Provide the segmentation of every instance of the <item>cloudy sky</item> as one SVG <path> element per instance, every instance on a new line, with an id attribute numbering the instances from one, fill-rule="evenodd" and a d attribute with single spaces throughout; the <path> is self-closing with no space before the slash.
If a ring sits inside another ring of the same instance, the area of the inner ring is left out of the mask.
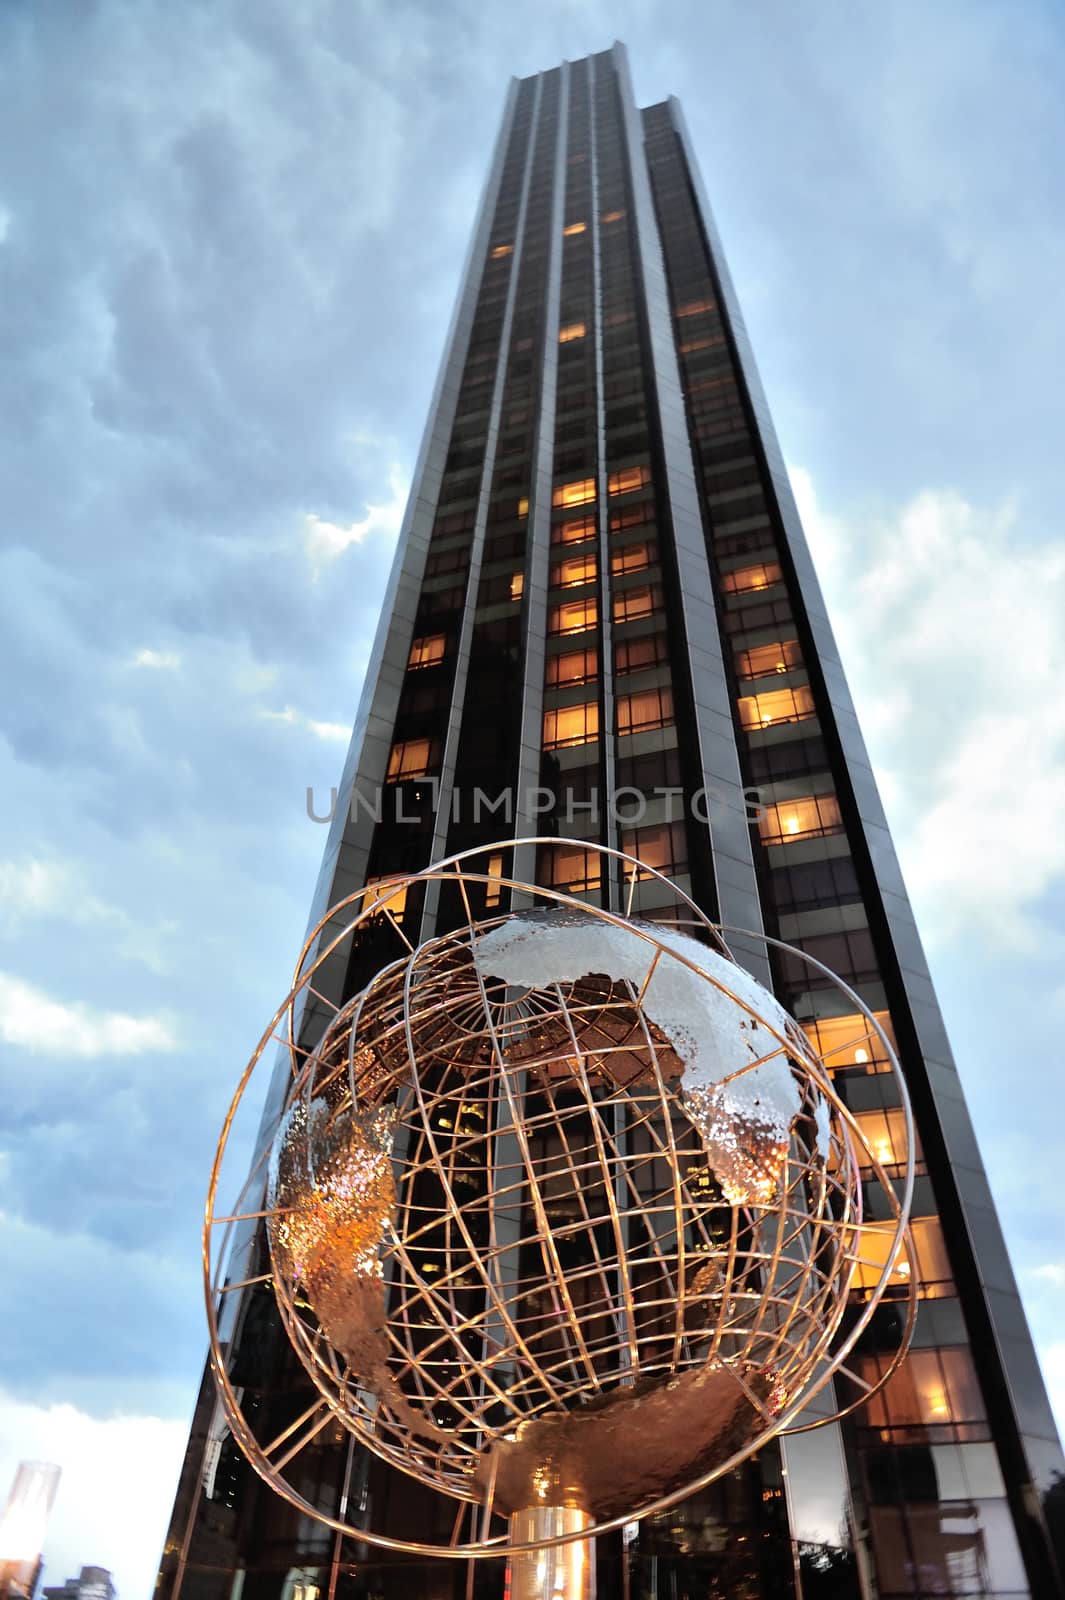
<path id="1" fill-rule="evenodd" d="M 65 1467 L 46 1551 L 50 1582 L 95 1562 L 115 1570 L 124 1600 L 149 1593 L 205 1346 L 196 1254 L 208 1159 L 235 1076 L 285 987 L 301 936 L 325 832 L 304 814 L 307 785 L 324 794 L 339 772 L 447 319 L 507 80 L 626 39 L 641 104 L 675 93 L 683 100 L 842 643 L 1049 1383 L 1065 1420 L 1065 1232 L 1062 1034 L 1065 1019 L 1065 567 L 1061 379 L 1065 364 L 1065 29 L 1050 2 L 658 0 L 485 6 L 484 0 L 80 0 L 6 0 L 0 8 L 0 674 L 0 1043 L 5 1308 L 0 1333 L 0 1495 L 20 1457 L 50 1457 Z"/>

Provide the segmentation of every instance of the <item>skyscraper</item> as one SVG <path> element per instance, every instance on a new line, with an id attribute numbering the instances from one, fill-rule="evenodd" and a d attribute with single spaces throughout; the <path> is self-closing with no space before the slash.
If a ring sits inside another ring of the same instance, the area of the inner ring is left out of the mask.
<path id="1" fill-rule="evenodd" d="M 631 1596 L 1057 1596 L 1064 1593 L 1050 1522 L 1065 1465 L 939 1012 L 724 259 L 676 101 L 637 110 L 622 47 L 513 83 L 464 273 L 312 909 L 311 924 L 357 887 L 499 839 L 547 841 L 500 846 L 493 869 L 617 907 L 622 891 L 581 841 L 609 843 L 669 875 L 721 922 L 795 943 L 847 980 L 895 1038 L 914 1101 L 920 1144 L 914 1227 L 921 1287 L 913 1350 L 888 1389 L 841 1424 L 790 1439 L 624 1541 L 599 1541 L 603 1593 Z M 466 1572 L 446 1563 L 394 1562 L 298 1517 L 255 1479 L 223 1425 L 206 1375 L 157 1591 L 169 1600 L 338 1600 L 348 1596 L 450 1597 L 466 1593 Z M 883 1161 L 898 1161 L 903 1128 L 880 1063 L 832 991 L 783 954 L 769 971 L 758 946 L 732 943 L 808 1030 Z M 300 1457 L 305 1498 L 396 1535 L 448 1534 L 454 1509 L 326 1430 Z M 306 1383 L 261 1285 L 230 1301 L 227 1328 L 245 1409 L 274 1434 L 305 1405 Z M 395 931 L 383 920 L 330 977 L 338 1003 L 399 952 Z M 432 891 L 391 904 L 413 941 L 439 930 L 449 910 Z M 856 1361 L 872 1378 L 899 1332 L 888 1302 Z M 653 917 L 663 904 L 653 880 L 635 885 L 635 909 Z M 477 1596 L 502 1594 L 502 1566 L 474 1574 Z M 319 1022 L 313 1003 L 302 1014 L 308 1042 Z"/>

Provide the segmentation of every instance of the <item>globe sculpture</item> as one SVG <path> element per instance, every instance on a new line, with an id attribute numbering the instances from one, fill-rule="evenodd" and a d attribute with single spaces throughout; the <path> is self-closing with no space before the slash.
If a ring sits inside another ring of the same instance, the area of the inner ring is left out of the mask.
<path id="1" fill-rule="evenodd" d="M 237 1092 L 212 1178 L 204 1246 L 216 1377 L 231 1430 L 259 1472 L 302 1509 L 373 1545 L 460 1558 L 510 1553 L 513 1600 L 546 1594 L 584 1600 L 594 1592 L 590 1538 L 673 1504 L 737 1464 L 775 1434 L 809 1425 L 808 1404 L 840 1372 L 884 1292 L 914 1294 L 906 1220 L 913 1165 L 890 1181 L 803 1030 L 730 954 L 724 936 L 677 890 L 668 922 L 611 912 L 533 885 L 489 876 L 470 852 L 408 878 L 371 886 L 331 913 L 308 940 L 292 992 L 270 1026 Z M 266 1224 L 270 1283 L 291 1342 L 318 1394 L 303 1431 L 338 1424 L 381 1459 L 470 1509 L 470 1536 L 441 1547 L 393 1538 L 321 1513 L 284 1476 L 301 1434 L 263 1443 L 244 1415 L 226 1365 L 225 1296 L 244 1281 L 226 1265 L 253 1220 Z M 237 1210 L 223 1217 L 214 1205 L 233 1116 L 267 1043 L 283 1031 L 291 1079 Z M 384 926 L 402 950 L 342 1006 L 329 1005 L 323 980 Z M 396 911 L 430 888 L 458 913 L 450 930 L 416 945 Z M 627 872 L 631 887 L 658 874 L 605 850 L 602 872 Z M 878 1025 L 840 984 L 869 1039 Z M 872 1222 L 862 1186 L 880 1188 Z M 820 1405 L 819 1422 L 840 1413 L 836 1400 Z M 877 1052 L 897 1070 L 887 1039 Z"/>

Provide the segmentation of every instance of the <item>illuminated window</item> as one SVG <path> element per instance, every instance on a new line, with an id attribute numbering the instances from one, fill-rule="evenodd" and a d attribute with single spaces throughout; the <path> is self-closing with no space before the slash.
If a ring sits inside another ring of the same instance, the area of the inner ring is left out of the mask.
<path id="1" fill-rule="evenodd" d="M 435 765 L 434 741 L 425 738 L 395 743 L 391 750 L 386 779 L 392 782 L 429 775 Z"/>
<path id="2" fill-rule="evenodd" d="M 775 673 L 783 673 L 801 665 L 801 656 L 797 640 L 792 639 L 747 649 L 736 654 L 736 673 L 742 678 L 754 678 Z"/>
<path id="3" fill-rule="evenodd" d="M 661 597 L 661 590 L 646 586 L 622 590 L 613 596 L 613 619 L 615 623 L 623 623 L 654 615 Z"/>
<path id="4" fill-rule="evenodd" d="M 579 506 L 596 500 L 596 481 L 593 476 L 556 486 L 553 492 L 553 505 L 557 507 Z"/>
<path id="5" fill-rule="evenodd" d="M 741 723 L 745 730 L 804 720 L 814 715 L 812 692 L 808 686 L 797 687 L 766 692 L 758 695 L 741 697 L 738 702 Z"/>
<path id="6" fill-rule="evenodd" d="M 692 316 L 715 310 L 716 302 L 711 299 L 703 299 L 688 302 L 678 307 L 675 314 L 679 318 Z"/>
<path id="7" fill-rule="evenodd" d="M 551 687 L 558 687 L 580 684 L 594 681 L 598 675 L 598 661 L 597 652 L 592 648 L 548 657 L 546 664 L 546 684 Z"/>
<path id="8" fill-rule="evenodd" d="M 651 668 L 666 660 L 668 654 L 664 634 L 656 634 L 632 640 L 620 642 L 615 646 L 615 671 L 619 676 Z"/>
<path id="9" fill-rule="evenodd" d="M 912 1219 L 910 1226 L 918 1264 L 918 1293 L 921 1298 L 945 1298 L 954 1292 L 952 1276 L 941 1225 L 938 1218 Z M 870 1226 L 862 1230 L 861 1253 L 862 1261 L 855 1275 L 854 1288 L 871 1290 L 876 1284 L 891 1247 L 893 1228 L 886 1224 L 882 1227 Z M 912 1268 L 902 1253 L 893 1271 L 893 1280 L 903 1286 L 907 1281 Z"/>
<path id="10" fill-rule="evenodd" d="M 408 885 L 404 883 L 391 894 L 384 898 L 377 904 L 374 915 L 382 915 L 386 910 L 398 920 L 402 920 L 407 900 Z M 387 884 L 391 879 L 386 875 L 368 877 L 366 881 L 367 890 L 374 886 Z M 377 897 L 373 894 L 368 894 L 363 904 L 370 906 Z"/>
<path id="11" fill-rule="evenodd" d="M 582 321 L 568 324 L 559 329 L 559 343 L 565 343 L 584 338 L 586 334 L 586 324 Z"/>
<path id="12" fill-rule="evenodd" d="M 617 700 L 617 726 L 619 736 L 671 726 L 673 722 L 673 705 L 671 689 L 666 685 L 633 694 L 619 696 Z"/>
<path id="13" fill-rule="evenodd" d="M 498 882 L 489 882 L 485 887 L 485 905 L 489 910 L 500 906 L 502 895 L 502 885 Z M 486 872 L 489 878 L 498 880 L 503 876 L 504 857 L 502 852 L 494 852 L 489 857 L 486 868 Z"/>
<path id="14" fill-rule="evenodd" d="M 510 598 L 515 601 L 520 600 L 523 594 L 524 580 L 524 573 L 518 572 L 511 577 L 510 586 Z"/>
<path id="15" fill-rule="evenodd" d="M 780 581 L 782 577 L 782 570 L 777 562 L 765 562 L 756 564 L 721 574 L 720 583 L 722 590 L 727 593 L 739 593 L 760 590 Z"/>
<path id="16" fill-rule="evenodd" d="M 623 219 L 626 214 L 624 210 L 615 210 L 603 214 L 601 220 L 605 224 L 611 224 Z"/>
<path id="17" fill-rule="evenodd" d="M 629 493 L 644 487 L 651 482 L 651 469 L 649 465 L 643 464 L 621 469 L 608 475 L 608 494 L 612 496 Z"/>
<path id="18" fill-rule="evenodd" d="M 986 1438 L 986 1413 L 971 1356 L 964 1346 L 947 1347 L 911 1350 L 887 1384 L 866 1405 L 860 1419 L 880 1431 L 887 1442 L 920 1442 L 925 1430 L 950 1429 L 950 1433 L 939 1438 Z M 853 1363 L 857 1375 L 871 1384 L 878 1384 L 886 1373 L 891 1359 L 888 1353 L 860 1356 Z"/>
<path id="19" fill-rule="evenodd" d="M 582 234 L 586 231 L 587 224 L 583 221 L 579 221 L 566 225 L 563 230 L 564 236 L 570 237 Z"/>
<path id="20" fill-rule="evenodd" d="M 597 573 L 597 562 L 594 552 L 589 554 L 568 558 L 554 565 L 551 570 L 550 581 L 553 586 L 578 586 L 595 580 Z"/>
<path id="21" fill-rule="evenodd" d="M 611 572 L 616 575 L 645 569 L 657 560 L 657 545 L 652 541 L 644 541 L 626 546 L 612 553 L 611 558 Z"/>
<path id="22" fill-rule="evenodd" d="M 413 641 L 407 667 L 412 670 L 435 665 L 444 659 L 447 641 L 445 635 L 426 636 Z"/>
<path id="23" fill-rule="evenodd" d="M 591 598 L 568 602 L 552 608 L 549 614 L 549 632 L 556 635 L 577 633 L 597 627 L 598 609 L 596 600 Z"/>
<path id="24" fill-rule="evenodd" d="M 519 498 L 517 508 L 517 514 L 519 518 L 523 518 L 527 517 L 529 509 L 529 500 L 527 496 L 523 496 Z"/>
<path id="25" fill-rule="evenodd" d="M 583 892 L 598 890 L 600 883 L 600 857 L 597 851 L 569 845 L 548 846 L 542 855 L 538 878 L 545 886 L 565 889 L 571 892 Z"/>
<path id="26" fill-rule="evenodd" d="M 553 525 L 551 532 L 551 543 L 576 543 L 594 537 L 596 533 L 595 517 L 587 516 L 580 518 L 567 520 Z"/>
<path id="27" fill-rule="evenodd" d="M 884 1167 L 890 1168 L 905 1162 L 907 1157 L 907 1147 L 905 1119 L 901 1108 L 875 1110 L 856 1114 L 855 1119 L 864 1140 L 873 1157 Z M 919 1141 L 915 1135 L 914 1159 L 923 1166 Z M 871 1166 L 863 1151 L 859 1148 L 859 1162 L 866 1167 Z"/>
<path id="28" fill-rule="evenodd" d="M 576 705 L 549 709 L 544 712 L 543 723 L 543 745 L 545 749 L 555 749 L 591 742 L 599 737 L 599 704 L 593 701 Z"/>
<path id="29" fill-rule="evenodd" d="M 828 1069 L 833 1072 L 859 1069 L 864 1072 L 887 1072 L 892 1068 L 880 1036 L 860 1013 L 835 1017 L 825 1017 L 803 1024 L 804 1030 Z M 894 1049 L 895 1038 L 889 1014 L 886 1010 L 873 1013 L 876 1022 L 881 1027 Z"/>
<path id="30" fill-rule="evenodd" d="M 622 831 L 621 848 L 624 854 L 635 857 L 642 865 L 670 877 L 687 870 L 688 864 L 687 834 L 683 822 L 676 821 Z M 651 872 L 636 872 L 637 880 L 650 878 Z M 632 869 L 623 865 L 623 871 L 627 880 Z"/>
<path id="31" fill-rule="evenodd" d="M 492 248 L 490 256 L 494 259 L 498 259 L 507 256 L 513 251 L 513 244 L 499 244 Z"/>
<path id="32" fill-rule="evenodd" d="M 776 845 L 795 839 L 827 835 L 843 830 L 837 798 L 833 793 L 770 803 L 763 808 L 758 824 L 763 844 Z"/>

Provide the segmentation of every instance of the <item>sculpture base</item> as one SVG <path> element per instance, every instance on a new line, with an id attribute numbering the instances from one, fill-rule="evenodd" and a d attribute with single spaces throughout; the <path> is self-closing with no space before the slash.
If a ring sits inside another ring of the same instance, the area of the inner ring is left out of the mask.
<path id="1" fill-rule="evenodd" d="M 595 1540 L 581 1539 L 564 1545 L 515 1556 L 509 1562 L 507 1592 L 511 1600 L 595 1600 Z M 580 1509 L 537 1504 L 515 1512 L 509 1517 L 509 1536 L 514 1544 L 549 1539 L 587 1527 L 593 1522 L 590 1514 Z"/>

